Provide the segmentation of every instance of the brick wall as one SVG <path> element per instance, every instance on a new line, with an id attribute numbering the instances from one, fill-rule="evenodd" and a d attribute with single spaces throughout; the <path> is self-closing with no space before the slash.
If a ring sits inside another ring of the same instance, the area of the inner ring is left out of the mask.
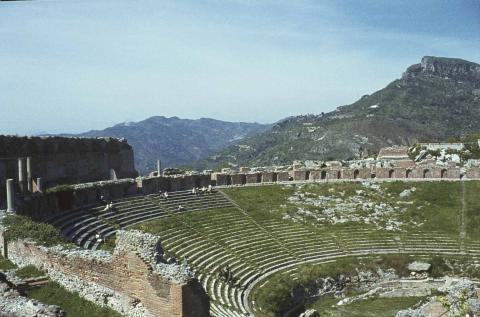
<path id="1" fill-rule="evenodd" d="M 105 255 L 103 251 L 97 251 L 83 250 L 78 252 L 66 251 L 58 251 L 52 248 L 47 248 L 23 241 L 10 241 L 5 244 L 3 238 L 3 234 L 0 234 L 0 246 L 3 254 L 20 266 L 33 265 L 48 272 L 52 278 L 65 275 L 75 277 L 90 285 L 97 285 L 104 290 L 110 290 L 115 293 L 117 301 L 124 301 L 112 308 L 119 310 L 124 310 L 136 303 L 141 302 L 144 308 L 155 317 L 198 317 L 209 316 L 209 303 L 207 295 L 198 281 L 194 278 L 184 281 L 175 281 L 168 277 L 163 276 L 156 270 L 134 250 L 115 250 L 112 256 Z M 68 279 L 59 278 L 55 280 L 69 289 L 73 288 Z M 4 245 L 8 251 L 6 255 Z"/>

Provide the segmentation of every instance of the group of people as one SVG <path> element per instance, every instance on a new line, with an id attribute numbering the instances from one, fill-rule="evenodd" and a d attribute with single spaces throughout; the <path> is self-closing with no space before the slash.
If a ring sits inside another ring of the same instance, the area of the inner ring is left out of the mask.
<path id="1" fill-rule="evenodd" d="M 212 189 L 212 185 L 207 186 L 209 187 L 202 186 L 204 187 L 200 188 L 196 187 L 192 188 L 192 194 L 195 195 L 203 194 L 207 193 L 211 193 L 213 188 Z"/>
<path id="2" fill-rule="evenodd" d="M 168 197 L 168 193 L 167 191 L 163 192 L 162 192 L 160 189 L 159 194 L 162 198 L 167 199 Z"/>

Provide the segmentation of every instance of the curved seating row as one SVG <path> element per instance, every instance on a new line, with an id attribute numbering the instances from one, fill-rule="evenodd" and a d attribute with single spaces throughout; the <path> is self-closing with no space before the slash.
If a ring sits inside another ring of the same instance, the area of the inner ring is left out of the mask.
<path id="1" fill-rule="evenodd" d="M 467 255 L 473 260 L 480 260 L 480 242 L 466 240 L 462 245 L 458 239 L 441 232 L 434 232 L 411 234 L 379 231 L 367 228 L 346 228 L 333 231 L 327 226 L 312 226 L 289 222 L 278 218 L 262 219 L 253 219 L 251 215 L 239 208 L 220 192 L 196 196 L 189 192 L 174 192 L 166 199 L 156 195 L 130 197 L 114 202 L 115 211 L 101 212 L 103 206 L 91 207 L 64 215 L 50 221 L 72 240 L 85 247 L 96 249 L 102 244 L 95 239 L 96 232 L 106 236 L 112 235 L 117 229 L 135 225 L 142 222 L 158 218 L 175 221 L 175 225 L 158 233 L 161 237 L 164 250 L 179 258 L 186 258 L 210 297 L 212 316 L 225 317 L 235 317 L 244 316 L 253 311 L 248 302 L 248 297 L 253 287 L 276 272 L 294 268 L 302 264 L 312 262 L 325 262 L 347 256 L 361 256 L 370 254 L 401 253 L 413 254 L 422 257 L 439 254 L 452 255 Z M 228 267 L 234 277 L 229 281 L 219 275 L 220 269 L 224 270 Z M 194 211 L 202 214 L 193 218 L 189 213 Z"/>

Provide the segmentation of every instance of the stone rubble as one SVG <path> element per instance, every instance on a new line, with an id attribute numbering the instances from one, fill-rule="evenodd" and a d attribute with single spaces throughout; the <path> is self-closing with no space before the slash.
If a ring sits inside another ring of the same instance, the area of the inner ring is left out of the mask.
<path id="1" fill-rule="evenodd" d="M 35 300 L 21 296 L 16 290 L 10 288 L 6 283 L 0 282 L 0 313 L 9 316 L 24 316 L 47 317 L 67 317 L 66 313 L 59 307 L 54 305 L 47 305 Z"/>
<path id="2" fill-rule="evenodd" d="M 444 285 L 437 290 L 442 294 L 430 298 L 416 307 L 400 311 L 396 315 L 396 317 L 453 317 L 462 316 L 470 317 L 479 316 L 480 312 L 480 299 L 479 299 L 473 282 L 467 279 L 455 279 L 447 277 Z"/>
<path id="3" fill-rule="evenodd" d="M 303 186 L 299 186 L 296 191 L 288 200 L 289 203 L 295 205 L 296 209 L 294 213 L 284 212 L 283 219 L 295 222 L 301 222 L 308 218 L 321 223 L 336 224 L 350 222 L 356 222 L 375 225 L 379 229 L 394 231 L 401 230 L 402 226 L 407 225 L 417 225 L 414 223 L 404 223 L 398 219 L 400 214 L 407 210 L 407 206 L 413 204 L 413 201 L 387 199 L 392 195 L 382 190 L 379 184 L 368 182 L 362 182 L 364 189 L 358 189 L 352 196 L 346 196 L 346 192 L 335 192 L 329 189 L 329 194 L 324 196 L 306 191 L 302 191 Z M 413 187 L 400 193 L 400 198 L 408 198 L 416 189 Z M 288 206 L 284 205 L 280 207 L 286 210 Z"/>
<path id="4" fill-rule="evenodd" d="M 426 272 L 430 270 L 432 264 L 424 262 L 414 261 L 408 265 L 408 270 L 412 272 Z"/>

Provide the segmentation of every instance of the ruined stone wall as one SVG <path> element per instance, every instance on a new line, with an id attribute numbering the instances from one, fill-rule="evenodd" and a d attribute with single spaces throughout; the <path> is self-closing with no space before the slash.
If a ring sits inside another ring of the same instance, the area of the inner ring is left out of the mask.
<path id="1" fill-rule="evenodd" d="M 78 291 L 88 299 L 93 301 L 102 306 L 106 305 L 126 315 L 135 315 L 162 317 L 199 317 L 208 316 L 209 308 L 208 297 L 198 281 L 188 274 L 177 264 L 157 264 L 164 268 L 168 266 L 176 266 L 168 269 L 169 274 L 165 273 L 150 261 L 148 251 L 142 250 L 142 241 L 124 245 L 122 239 L 117 240 L 117 247 L 112 255 L 104 251 L 79 250 L 65 250 L 57 247 L 48 248 L 24 241 L 10 241 L 4 245 L 3 233 L 0 238 L 0 244 L 3 248 L 6 244 L 8 258 L 20 266 L 33 265 L 40 269 L 47 271 L 51 278 L 61 284 L 68 289 Z M 135 231 L 122 231 L 121 236 L 138 235 L 145 236 L 147 241 L 155 236 Z"/>
<path id="2" fill-rule="evenodd" d="M 60 213 L 67 211 L 72 211 L 83 206 L 98 204 L 103 196 L 105 201 L 119 199 L 129 195 L 137 194 L 137 185 L 134 179 L 122 179 L 114 181 L 104 181 L 81 184 L 73 185 L 68 189 L 56 192 L 40 194 L 41 193 L 25 197 L 21 204 L 17 205 L 16 213 L 30 217 L 41 221 Z"/>
<path id="3" fill-rule="evenodd" d="M 254 172 L 238 173 L 221 173 L 190 175 L 140 177 L 136 179 L 125 179 L 114 181 L 105 181 L 74 185 L 72 192 L 61 192 L 46 194 L 36 194 L 32 196 L 27 196 L 16 211 L 21 214 L 30 216 L 36 220 L 42 220 L 62 212 L 71 211 L 84 206 L 99 204 L 101 195 L 106 200 L 115 200 L 129 195 L 140 194 L 147 195 L 167 191 L 174 191 L 189 190 L 195 187 L 205 187 L 209 185 L 224 186 L 233 185 L 238 186 L 252 184 L 297 181 L 348 180 L 389 179 L 444 179 L 449 180 L 470 179 L 480 179 L 480 168 L 476 167 L 465 168 L 451 167 L 444 167 L 431 164 L 417 165 L 413 168 L 391 167 L 378 167 L 374 166 L 358 168 L 328 168 L 307 170 Z"/>
<path id="4" fill-rule="evenodd" d="M 53 186 L 59 184 L 69 184 L 90 182 L 111 179 L 113 170 L 118 179 L 136 177 L 137 173 L 134 168 L 134 159 L 133 150 L 126 140 L 122 140 L 110 138 L 95 138 L 35 137 L 0 136 L 0 186 L 3 192 L 6 178 L 11 178 L 18 181 L 18 158 L 31 157 L 32 180 L 41 177 L 45 186 Z"/>

